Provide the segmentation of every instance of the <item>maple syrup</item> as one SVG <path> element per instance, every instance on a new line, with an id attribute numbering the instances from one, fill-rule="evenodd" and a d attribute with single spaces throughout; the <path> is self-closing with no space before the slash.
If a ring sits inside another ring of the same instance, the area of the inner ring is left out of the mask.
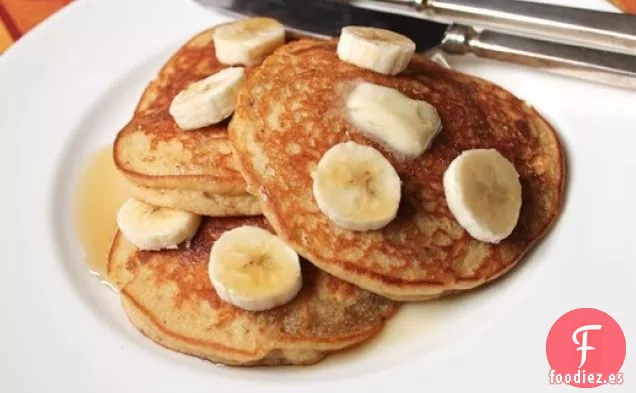
<path id="1" fill-rule="evenodd" d="M 84 257 L 90 271 L 108 283 L 106 274 L 107 260 L 110 243 L 117 227 L 116 220 L 117 212 L 127 197 L 122 176 L 118 173 L 113 160 L 112 145 L 107 145 L 94 152 L 87 162 L 86 166 L 80 175 L 76 191 L 75 220 L 77 233 L 81 243 Z"/>

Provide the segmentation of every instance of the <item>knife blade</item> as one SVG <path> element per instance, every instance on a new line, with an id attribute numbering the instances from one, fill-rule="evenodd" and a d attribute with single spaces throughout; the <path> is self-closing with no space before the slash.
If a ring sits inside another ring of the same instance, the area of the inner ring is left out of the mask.
<path id="1" fill-rule="evenodd" d="M 289 28 L 305 34 L 321 36 L 338 36 L 342 26 L 358 24 L 383 28 L 399 32 L 411 38 L 416 42 L 418 51 L 424 51 L 438 44 L 449 25 L 443 23 L 427 22 L 423 28 L 413 19 L 393 14 L 384 14 L 370 10 L 351 6 L 338 0 L 307 1 L 300 0 L 200 0 L 196 2 L 205 6 L 225 10 L 237 16 L 253 16 L 257 15 L 270 17 L 278 20 Z"/>
<path id="2" fill-rule="evenodd" d="M 201 5 L 226 12 L 234 16 L 265 16 L 275 18 L 293 31 L 316 36 L 337 36 L 344 25 L 362 25 L 389 29 L 410 37 L 416 44 L 418 52 L 422 52 L 432 48 L 436 48 L 448 54 L 461 55 L 473 54 L 479 57 L 493 59 L 541 69 L 550 72 L 586 80 L 629 89 L 636 89 L 636 56 L 534 39 L 486 30 L 478 31 L 469 26 L 428 21 L 397 14 L 389 14 L 369 9 L 354 7 L 339 0 L 306 1 L 302 0 L 194 0 Z"/>

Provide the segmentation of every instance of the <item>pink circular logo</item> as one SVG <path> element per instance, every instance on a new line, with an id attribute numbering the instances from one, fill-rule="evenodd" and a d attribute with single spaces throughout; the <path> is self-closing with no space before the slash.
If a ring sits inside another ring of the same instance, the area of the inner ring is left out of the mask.
<path id="1" fill-rule="evenodd" d="M 620 370 L 626 357 L 626 342 L 624 334 L 620 326 L 611 316 L 604 312 L 593 308 L 581 308 L 567 312 L 556 321 L 549 332 L 546 344 L 546 354 L 551 369 L 549 373 L 549 380 L 551 384 L 566 384 L 583 388 L 595 387 L 606 384 L 623 384 L 623 376 Z"/>

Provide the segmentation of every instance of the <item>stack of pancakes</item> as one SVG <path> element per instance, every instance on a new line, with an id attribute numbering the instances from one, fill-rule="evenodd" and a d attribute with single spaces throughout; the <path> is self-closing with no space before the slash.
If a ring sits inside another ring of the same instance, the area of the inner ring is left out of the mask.
<path id="1" fill-rule="evenodd" d="M 132 196 L 148 203 L 209 216 L 259 215 L 261 211 L 258 198 L 246 192 L 246 183 L 234 164 L 231 145 L 227 133 L 227 121 L 190 132 L 181 131 L 169 113 L 168 109 L 175 95 L 192 83 L 226 68 L 215 58 L 212 43 L 213 28 L 197 35 L 175 53 L 160 71 L 158 76 L 145 89 L 132 119 L 118 135 L 114 144 L 114 158 L 118 169 L 126 178 Z"/>
<path id="2" fill-rule="evenodd" d="M 112 244 L 108 264 L 108 278 L 120 289 L 124 308 L 132 323 L 148 337 L 167 348 L 225 364 L 244 365 L 312 364 L 322 359 L 330 352 L 363 342 L 377 333 L 398 308 L 398 301 L 423 300 L 476 287 L 509 271 L 549 228 L 561 209 L 564 169 L 561 147 L 553 128 L 532 108 L 492 83 L 447 69 L 417 54 L 406 71 L 396 76 L 381 75 L 338 60 L 335 40 L 300 39 L 283 45 L 258 66 L 246 68 L 248 77 L 239 94 L 236 111 L 229 121 L 187 132 L 181 131 L 167 110 L 176 94 L 189 85 L 226 67 L 215 58 L 212 28 L 197 35 L 174 54 L 144 92 L 131 122 L 118 134 L 114 146 L 114 162 L 129 184 L 132 197 L 153 205 L 181 210 L 206 216 L 193 240 L 172 250 L 139 251 L 118 232 Z M 251 313 L 220 300 L 208 278 L 208 264 L 211 246 L 224 231 L 250 224 L 273 231 L 306 259 L 302 261 L 303 289 L 290 303 L 265 311 Z M 313 198 L 311 172 L 322 155 L 334 144 L 350 140 L 376 148 L 393 164 L 403 181 L 403 196 L 396 219 L 378 231 L 356 232 L 339 228 L 320 212 Z M 498 244 L 481 243 L 471 238 L 455 221 L 445 202 L 441 177 L 452 159 L 467 148 L 495 148 L 512 161 L 519 172 L 523 190 L 523 203 L 519 222 L 511 236 Z M 359 79 L 393 87 L 414 98 L 431 102 L 439 113 L 445 128 L 424 156 L 407 161 L 357 131 L 336 109 L 343 104 L 336 99 L 335 86 Z"/>

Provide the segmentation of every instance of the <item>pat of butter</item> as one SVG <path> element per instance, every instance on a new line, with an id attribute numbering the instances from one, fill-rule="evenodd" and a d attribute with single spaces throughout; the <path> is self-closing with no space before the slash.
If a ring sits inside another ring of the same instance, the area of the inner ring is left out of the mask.
<path id="1" fill-rule="evenodd" d="M 366 82 L 362 82 L 356 86 L 347 99 L 346 107 L 352 123 L 363 133 L 387 145 L 397 151 L 411 157 L 417 156 L 429 148 L 432 141 L 442 128 L 441 120 L 437 111 L 432 105 L 424 101 L 412 99 L 397 90 L 383 86 Z"/>

